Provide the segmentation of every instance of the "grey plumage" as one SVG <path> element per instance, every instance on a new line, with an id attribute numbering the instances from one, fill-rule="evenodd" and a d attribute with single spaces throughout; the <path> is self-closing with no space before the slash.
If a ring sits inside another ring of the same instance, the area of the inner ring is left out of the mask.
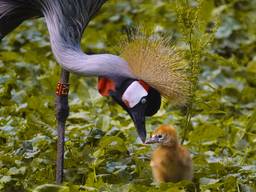
<path id="1" fill-rule="evenodd" d="M 0 0 L 0 33 L 3 37 L 14 29 L 23 21 L 30 18 L 34 18 L 44 16 L 49 30 L 52 49 L 55 56 L 60 65 L 65 69 L 71 72 L 87 76 L 94 75 L 92 76 L 121 77 L 129 77 L 133 78 L 134 76 L 131 72 L 126 61 L 119 57 L 111 54 L 87 55 L 80 49 L 80 41 L 85 28 L 91 19 L 98 11 L 105 2 L 107 0 Z"/>
<path id="2" fill-rule="evenodd" d="M 54 29 L 54 33 L 60 37 L 64 44 L 73 47 L 78 45 L 82 36 L 84 30 L 86 26 L 93 16 L 95 15 L 106 0 L 67 0 L 36 0 L 40 2 L 42 9 L 42 11 L 46 19 L 47 25 L 53 25 Z"/>
<path id="3" fill-rule="evenodd" d="M 25 20 L 34 17 L 39 17 L 44 16 L 48 19 L 50 23 L 56 21 L 57 27 L 59 31 L 60 35 L 62 35 L 64 41 L 76 43 L 80 40 L 84 29 L 90 20 L 97 12 L 106 0 L 0 0 L 0 30 L 3 35 L 4 36 L 10 32 Z M 68 30 L 62 30 L 67 29 L 68 26 Z"/>

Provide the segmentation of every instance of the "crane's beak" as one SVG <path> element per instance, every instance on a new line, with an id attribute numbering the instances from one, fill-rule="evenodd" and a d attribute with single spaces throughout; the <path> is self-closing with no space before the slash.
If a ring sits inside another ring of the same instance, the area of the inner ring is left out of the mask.
<path id="1" fill-rule="evenodd" d="M 124 110 L 126 110 L 131 117 L 133 121 L 139 136 L 143 143 L 145 142 L 146 138 L 145 117 L 146 115 L 146 108 L 147 104 L 142 104 L 140 103 L 135 106 L 132 108 L 128 108 L 122 100 L 120 94 L 119 96 L 118 92 L 111 92 L 111 95 L 114 100 L 120 105 L 121 105 Z"/>
<path id="2" fill-rule="evenodd" d="M 134 123 L 139 136 L 143 143 L 144 143 L 146 139 L 146 135 L 145 120 L 145 116 L 146 106 L 142 104 L 138 104 L 138 105 L 131 109 L 128 109 L 128 113 L 129 113 Z"/>

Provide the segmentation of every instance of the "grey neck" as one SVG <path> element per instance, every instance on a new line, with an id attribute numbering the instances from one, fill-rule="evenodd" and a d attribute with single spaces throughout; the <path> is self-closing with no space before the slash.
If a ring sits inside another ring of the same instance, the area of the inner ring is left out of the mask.
<path id="1" fill-rule="evenodd" d="M 46 0 L 42 2 L 43 11 L 46 21 L 50 35 L 51 44 L 53 52 L 57 60 L 62 67 L 67 70 L 71 72 L 87 76 L 103 76 L 111 78 L 116 77 L 120 77 L 135 78 L 130 69 L 126 61 L 120 57 L 113 55 L 109 54 L 105 54 L 87 55 L 81 50 L 80 45 L 80 40 L 85 27 L 88 23 L 91 18 L 99 9 L 105 0 L 96 0 L 92 1 L 76 0 L 77 1 L 69 0 L 56 0 L 54 1 L 50 0 Z M 68 13 L 73 13 L 69 16 Z"/>
<path id="2" fill-rule="evenodd" d="M 135 78 L 133 74 L 132 74 L 126 61 L 120 57 L 110 54 L 100 54 L 88 55 L 82 52 L 81 49 L 70 49 L 64 46 L 59 45 L 58 42 L 52 42 L 52 48 L 54 53 L 57 60 L 62 66 L 65 69 L 71 72 L 82 75 L 87 76 L 103 76 L 111 78 L 126 77 L 131 78 Z"/>

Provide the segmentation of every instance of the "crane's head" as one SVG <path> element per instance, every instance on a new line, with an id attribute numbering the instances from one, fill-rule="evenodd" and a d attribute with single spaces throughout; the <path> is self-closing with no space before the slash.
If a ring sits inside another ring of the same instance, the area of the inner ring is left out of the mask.
<path id="1" fill-rule="evenodd" d="M 172 127 L 168 125 L 161 125 L 156 129 L 152 135 L 145 143 L 148 144 L 159 143 L 161 145 L 169 146 L 174 147 L 172 146 L 177 146 L 178 142 L 178 139 L 177 134 L 175 128 Z"/>
<path id="2" fill-rule="evenodd" d="M 115 81 L 104 77 L 100 77 L 98 84 L 98 89 L 102 96 L 111 96 L 118 104 L 122 106 L 122 108 L 126 110 L 131 117 L 134 123 L 137 130 L 139 136 L 144 143 L 146 139 L 145 118 L 147 116 L 151 116 L 155 114 L 159 110 L 161 103 L 161 97 L 159 92 L 153 88 L 149 86 L 144 82 L 139 80 L 126 78 L 121 81 Z"/>

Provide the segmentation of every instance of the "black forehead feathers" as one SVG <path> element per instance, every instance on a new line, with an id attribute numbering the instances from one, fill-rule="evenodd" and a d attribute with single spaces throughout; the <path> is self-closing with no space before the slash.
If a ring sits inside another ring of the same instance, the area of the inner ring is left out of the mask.
<path id="1" fill-rule="evenodd" d="M 118 88 L 117 88 L 119 92 L 123 94 L 130 85 L 135 81 L 137 80 L 133 79 L 129 79 L 131 78 L 124 80 Z"/>

